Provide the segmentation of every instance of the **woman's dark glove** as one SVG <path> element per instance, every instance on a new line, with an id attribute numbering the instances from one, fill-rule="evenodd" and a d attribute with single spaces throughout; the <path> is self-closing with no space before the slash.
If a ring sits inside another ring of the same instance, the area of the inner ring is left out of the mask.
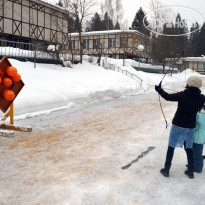
<path id="1" fill-rule="evenodd" d="M 161 81 L 158 86 L 156 85 L 155 84 L 155 89 L 158 93 L 161 88 Z"/>

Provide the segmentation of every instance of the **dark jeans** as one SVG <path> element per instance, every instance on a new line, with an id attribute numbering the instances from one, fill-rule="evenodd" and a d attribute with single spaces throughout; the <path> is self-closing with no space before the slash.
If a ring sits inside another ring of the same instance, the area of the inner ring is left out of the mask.
<path id="1" fill-rule="evenodd" d="M 166 156 L 165 167 L 166 169 L 170 169 L 172 160 L 173 159 L 174 151 L 175 148 L 168 146 L 167 154 Z M 186 148 L 186 143 L 184 143 L 184 148 L 186 152 L 188 163 L 188 167 L 191 169 L 193 169 L 194 165 L 193 150 L 191 148 L 187 148 L 186 150 L 185 146 Z"/>
<path id="2" fill-rule="evenodd" d="M 203 166 L 203 155 L 202 157 L 203 149 L 203 144 L 199 144 L 193 143 L 193 147 L 194 161 L 194 171 L 199 173 L 202 172 Z"/>

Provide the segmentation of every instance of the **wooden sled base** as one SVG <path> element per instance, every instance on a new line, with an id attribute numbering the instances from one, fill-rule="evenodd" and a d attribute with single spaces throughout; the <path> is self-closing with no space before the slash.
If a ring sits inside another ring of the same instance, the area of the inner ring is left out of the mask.
<path id="1" fill-rule="evenodd" d="M 30 127 L 20 126 L 12 124 L 7 124 L 3 122 L 1 122 L 0 125 L 0 129 L 3 129 L 1 130 L 0 131 L 0 135 L 5 136 L 14 136 L 14 132 L 10 130 L 20 131 L 29 132 L 33 131 L 32 130 L 32 128 Z M 5 129 L 7 130 L 4 130 Z"/>
<path id="2" fill-rule="evenodd" d="M 0 128 L 6 129 L 19 131 L 30 132 L 32 131 L 32 128 L 30 127 L 21 126 L 12 124 L 0 123 Z"/>
<path id="3" fill-rule="evenodd" d="M 10 137 L 14 137 L 14 132 L 12 131 L 0 130 L 0 136 Z"/>
<path id="4" fill-rule="evenodd" d="M 13 102 L 10 107 L 10 109 L 8 113 L 6 113 L 6 114 L 1 120 L 0 125 L 0 129 L 4 129 L 2 130 L 0 130 L 0 135 L 7 136 L 14 136 L 14 132 L 9 130 L 12 130 L 18 131 L 31 132 L 32 130 L 32 128 L 30 127 L 28 127 L 16 125 L 13 124 L 14 120 L 13 119 Z M 9 116 L 10 118 L 10 123 L 6 123 L 5 121 Z M 6 130 L 7 128 L 8 130 Z"/>

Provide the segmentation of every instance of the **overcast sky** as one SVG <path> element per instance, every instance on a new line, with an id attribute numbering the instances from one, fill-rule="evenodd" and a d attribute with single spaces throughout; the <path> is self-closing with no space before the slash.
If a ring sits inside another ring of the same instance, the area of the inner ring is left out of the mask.
<path id="1" fill-rule="evenodd" d="M 126 18 L 128 19 L 130 26 L 138 9 L 141 7 L 143 8 L 145 12 L 151 11 L 150 10 L 150 2 L 153 0 L 122 0 L 122 2 L 124 9 L 124 18 Z M 160 1 L 166 5 L 171 5 L 184 6 L 192 8 L 200 12 L 201 13 L 205 16 L 205 1 L 203 0 L 162 0 Z M 182 16 L 183 18 L 183 14 L 181 14 Z"/>
<path id="2" fill-rule="evenodd" d="M 131 24 L 134 18 L 136 13 L 140 7 L 142 7 L 146 13 L 150 11 L 150 2 L 153 0 L 121 0 L 123 5 L 124 11 L 124 19 L 127 19 L 129 23 L 128 27 L 129 26 L 131 26 Z M 162 3 L 167 6 L 167 5 L 171 5 L 184 6 L 194 9 L 202 14 L 204 17 L 205 19 L 205 0 L 161 0 Z M 96 8 L 96 12 L 100 13 L 100 6 L 101 2 L 104 2 L 104 0 L 96 0 L 96 5 L 98 5 Z M 57 2 L 60 0 L 46 0 L 49 2 Z M 181 14 L 182 18 L 187 18 L 183 16 L 183 11 Z"/>

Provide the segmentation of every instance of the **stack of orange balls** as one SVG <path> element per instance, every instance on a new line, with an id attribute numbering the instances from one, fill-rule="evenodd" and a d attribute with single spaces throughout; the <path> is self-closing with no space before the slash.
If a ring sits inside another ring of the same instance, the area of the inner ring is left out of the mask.
<path id="1" fill-rule="evenodd" d="M 20 74 L 18 74 L 17 69 L 15 67 L 11 66 L 9 66 L 6 71 L 7 74 L 8 75 L 3 78 L 3 80 L 0 76 L 0 83 L 3 83 L 4 86 L 8 88 L 3 91 L 3 96 L 5 100 L 10 101 L 14 100 L 15 96 L 15 94 L 12 90 L 8 89 L 12 86 L 13 83 L 18 82 L 22 79 L 21 78 Z"/>

